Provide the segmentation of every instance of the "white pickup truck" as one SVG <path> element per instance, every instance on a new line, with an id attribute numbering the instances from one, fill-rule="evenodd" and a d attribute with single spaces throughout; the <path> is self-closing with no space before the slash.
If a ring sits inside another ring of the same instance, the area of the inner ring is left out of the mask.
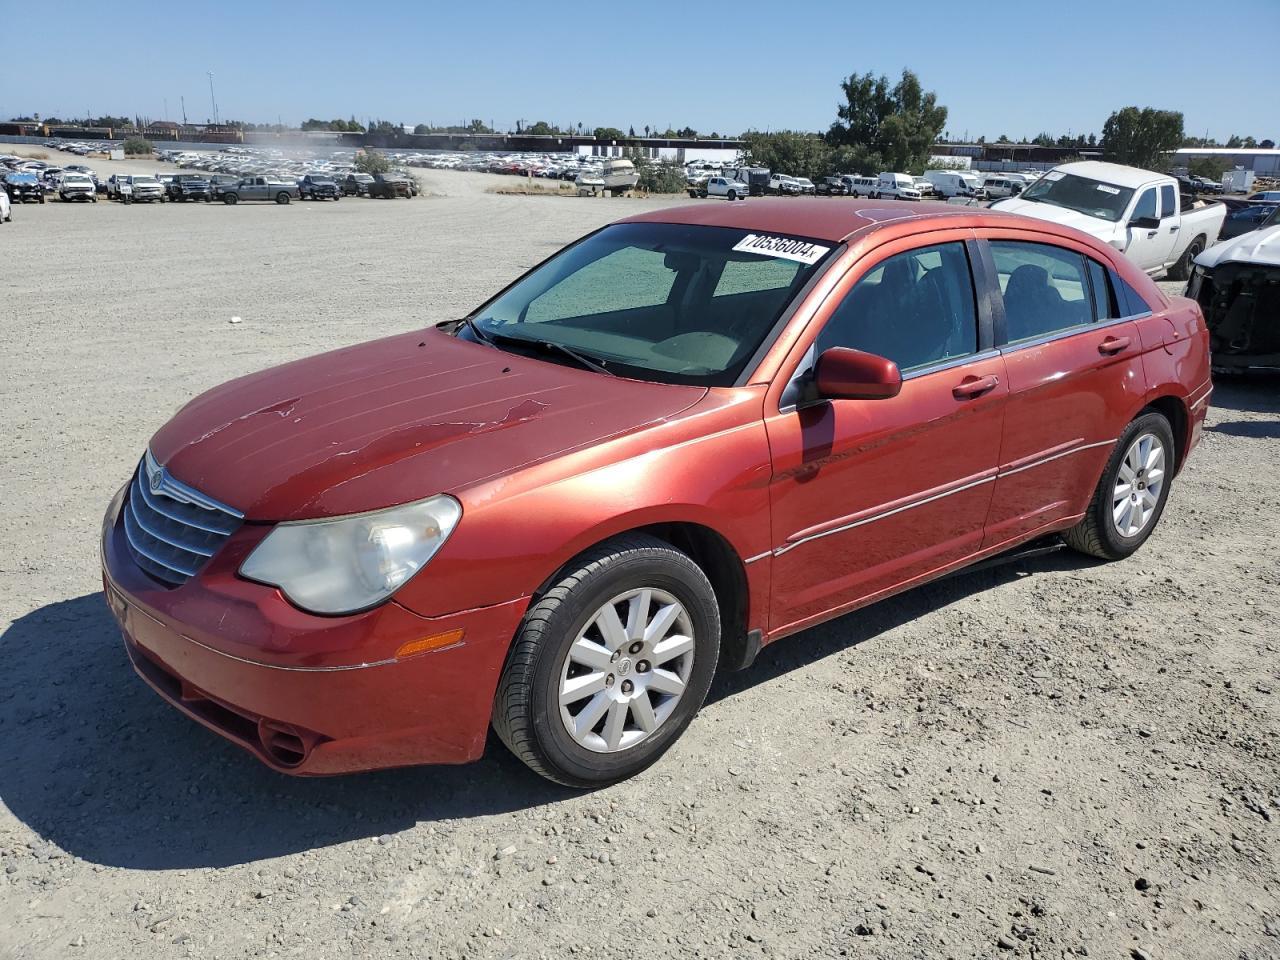
<path id="1" fill-rule="evenodd" d="M 1054 167 L 1017 197 L 993 203 L 993 208 L 1071 226 L 1106 242 L 1126 255 L 1148 274 L 1157 277 L 1166 274 L 1172 279 L 1188 279 L 1194 259 L 1218 236 L 1227 212 L 1222 203 L 1183 205 L 1175 178 L 1141 169 L 1097 161 L 1083 161 Z"/>

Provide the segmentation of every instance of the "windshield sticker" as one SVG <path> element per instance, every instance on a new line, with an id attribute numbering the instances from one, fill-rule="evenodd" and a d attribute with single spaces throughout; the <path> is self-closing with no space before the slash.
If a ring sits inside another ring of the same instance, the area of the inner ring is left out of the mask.
<path id="1" fill-rule="evenodd" d="M 1062 179 L 1064 175 L 1062 172 L 1056 171 L 1051 171 L 1043 175 L 1045 180 L 1056 181 Z"/>
<path id="2" fill-rule="evenodd" d="M 807 241 L 775 236 L 748 234 L 731 249 L 734 251 L 786 259 L 810 265 L 815 263 L 831 249 L 829 247 L 818 245 Z"/>
<path id="3" fill-rule="evenodd" d="M 1096 185 L 1096 190 L 1113 195 L 1118 195 L 1121 189 L 1100 183 Z"/>

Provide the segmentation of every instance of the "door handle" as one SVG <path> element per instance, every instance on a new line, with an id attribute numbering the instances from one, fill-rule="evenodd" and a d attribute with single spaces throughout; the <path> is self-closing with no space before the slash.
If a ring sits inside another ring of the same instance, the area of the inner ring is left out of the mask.
<path id="1" fill-rule="evenodd" d="M 1127 336 L 1119 337 L 1108 337 L 1098 345 L 1098 349 L 1100 353 L 1110 355 L 1116 354 L 1127 348 L 1131 342 L 1131 338 Z"/>
<path id="2" fill-rule="evenodd" d="M 999 384 L 999 379 L 994 374 L 981 377 L 970 377 L 953 387 L 953 395 L 958 399 L 968 399 L 976 397 L 993 389 Z"/>

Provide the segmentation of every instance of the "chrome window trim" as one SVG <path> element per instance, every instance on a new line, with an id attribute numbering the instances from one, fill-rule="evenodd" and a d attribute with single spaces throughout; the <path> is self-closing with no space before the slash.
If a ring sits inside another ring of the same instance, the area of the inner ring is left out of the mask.
<path id="1" fill-rule="evenodd" d="M 994 358 L 1000 355 L 999 348 L 992 347 L 990 349 L 943 360 L 929 364 L 912 368 L 901 373 L 904 382 L 922 376 L 951 369 L 972 362 L 977 362 Z"/>
<path id="2" fill-rule="evenodd" d="M 1009 341 L 997 348 L 1001 354 L 1005 354 L 1028 348 L 1042 345 L 1089 331 L 1097 329 L 1105 329 L 1110 327 L 1148 317 L 1152 315 L 1151 310 L 1135 315 L 1080 324 L 1038 337 L 1019 341 Z"/>

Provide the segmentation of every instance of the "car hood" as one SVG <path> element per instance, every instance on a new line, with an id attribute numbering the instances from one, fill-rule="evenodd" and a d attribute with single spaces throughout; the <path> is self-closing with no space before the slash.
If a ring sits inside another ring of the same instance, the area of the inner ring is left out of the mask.
<path id="1" fill-rule="evenodd" d="M 451 491 L 674 417 L 707 394 L 702 387 L 656 384 L 608 376 L 506 352 L 429 330 L 366 343 L 275 367 L 217 386 L 188 403 L 152 438 L 150 451 L 177 479 L 244 513 L 248 520 L 270 522 L 358 513 Z"/>
<path id="2" fill-rule="evenodd" d="M 1248 232 L 1226 242 L 1214 245 L 1195 258 L 1196 264 L 1209 268 L 1213 268 L 1224 262 L 1238 262 L 1269 266 L 1280 266 L 1280 225 Z"/>
<path id="3" fill-rule="evenodd" d="M 1075 228 L 1098 239 L 1109 240 L 1114 236 L 1118 224 L 1090 217 L 1084 214 L 1062 207 L 1051 204 L 1025 200 L 1020 198 L 1009 198 L 992 205 L 992 208 L 1003 212 L 1015 213 Z"/>

